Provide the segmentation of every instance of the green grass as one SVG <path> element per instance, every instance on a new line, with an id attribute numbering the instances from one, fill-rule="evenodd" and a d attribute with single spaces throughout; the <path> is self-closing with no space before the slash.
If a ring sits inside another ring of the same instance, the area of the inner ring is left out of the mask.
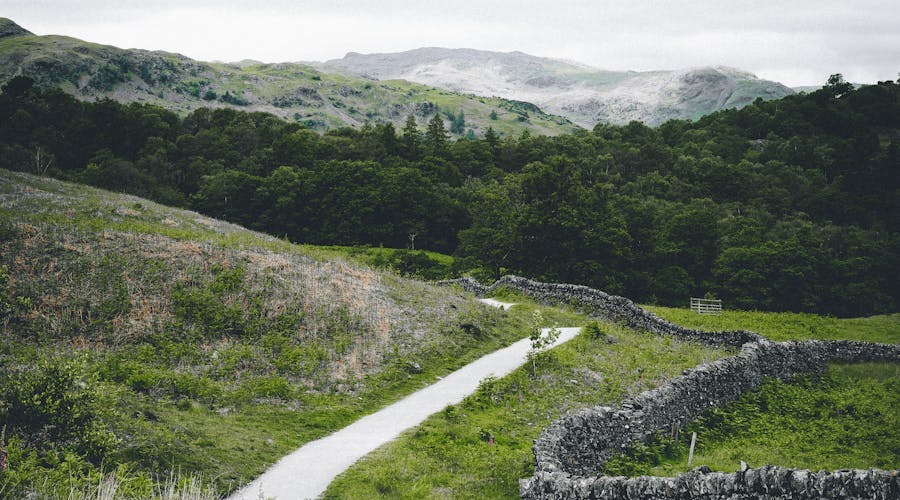
<path id="1" fill-rule="evenodd" d="M 639 333 L 610 324 L 600 324 L 602 332 L 618 340 L 612 344 L 582 336 L 556 349 L 538 365 L 537 378 L 525 366 L 506 378 L 484 382 L 478 393 L 432 417 L 366 457 L 336 479 L 326 492 L 325 498 L 512 498 L 517 497 L 517 481 L 533 474 L 532 442 L 546 426 L 565 412 L 599 404 L 612 405 L 706 360 L 724 356 L 725 352 Z M 799 467 L 897 467 L 897 441 L 887 433 L 897 427 L 897 413 L 887 413 L 897 406 L 897 365 L 862 365 L 835 366 L 819 384 L 788 385 L 768 382 L 765 387 L 779 403 L 778 415 L 789 415 L 768 425 L 757 445 L 743 441 L 727 444 L 723 451 L 702 452 L 714 448 L 713 438 L 701 433 L 701 451 L 694 464 L 705 463 L 718 470 L 735 470 L 735 451 L 754 467 L 769 463 Z M 688 310 L 648 307 L 660 316 L 689 327 L 711 329 L 751 329 L 777 340 L 820 338 L 896 341 L 897 315 L 845 320 L 802 314 L 727 312 L 720 316 L 699 316 Z M 648 446 L 636 445 L 633 457 L 615 459 L 610 466 L 614 472 L 668 474 L 684 465 L 676 444 L 658 441 Z M 810 419 L 804 435 L 796 440 L 791 431 L 782 431 L 773 438 L 779 440 L 782 448 L 765 447 L 767 436 L 796 419 L 790 416 L 795 410 L 807 420 L 809 412 L 840 414 L 847 418 L 831 421 Z M 747 403 L 737 403 L 736 407 L 719 412 L 731 414 L 737 423 L 748 423 L 756 413 L 747 409 Z M 501 289 L 496 298 L 521 304 L 512 310 L 527 310 L 534 305 L 528 298 Z M 838 444 L 828 444 L 817 436 L 824 430 L 834 433 Z M 651 469 L 667 452 L 676 457 L 670 464 Z M 850 440 L 858 441 L 858 449 L 846 446 Z M 486 440 L 488 435 L 495 439 L 492 447 Z M 794 456 L 797 460 L 783 461 L 785 456 Z M 839 405 L 826 411 L 827 404 Z"/>
<path id="2" fill-rule="evenodd" d="M 770 464 L 802 469 L 826 470 L 879 468 L 889 470 L 900 469 L 900 411 L 900 365 L 883 363 L 863 363 L 851 365 L 835 364 L 818 382 L 804 379 L 792 384 L 771 380 L 766 381 L 760 391 L 746 394 L 736 401 L 707 413 L 703 418 L 688 425 L 677 441 L 659 437 L 648 446 L 636 445 L 628 457 L 616 457 L 603 471 L 608 474 L 672 476 L 685 471 L 691 432 L 697 432 L 698 439 L 692 467 L 705 465 L 715 471 L 732 472 L 738 469 L 741 460 L 754 467 Z"/>
<path id="3" fill-rule="evenodd" d="M 10 471 L 0 477 L 0 496 L 22 496 L 48 481 L 63 491 L 82 488 L 115 467 L 115 477 L 134 491 L 149 492 L 172 472 L 202 478 L 223 494 L 250 479 L 290 450 L 333 431 L 425 385 L 476 358 L 528 335 L 534 302 L 512 293 L 503 298 L 522 304 L 505 313 L 463 300 L 452 292 L 367 268 L 364 264 L 404 254 L 390 249 L 329 248 L 300 245 L 148 201 L 58 181 L 0 170 L 0 327 L 0 364 L 8 368 L 0 376 L 0 423 L 9 424 Z M 515 495 L 517 479 L 531 474 L 531 441 L 561 413 L 596 404 L 613 404 L 722 352 L 602 324 L 618 343 L 579 338 L 539 359 L 536 378 L 525 368 L 502 380 L 485 383 L 477 395 L 431 419 L 347 473 L 331 494 L 354 497 L 380 493 L 401 497 L 437 496 L 504 497 Z M 781 330 L 782 315 L 732 316 L 695 318 L 732 323 L 706 327 L 754 329 L 768 335 L 796 338 L 822 330 L 837 338 L 878 337 L 896 339 L 897 315 L 848 321 L 803 315 Z M 9 401 L 27 401 L 16 389 L 31 379 L 30 388 L 57 387 L 44 395 L 49 403 L 74 395 L 68 410 L 51 414 L 69 430 L 30 424 L 29 417 L 46 418 L 50 404 L 31 407 L 24 420 L 11 418 Z M 587 324 L 587 319 L 568 308 L 541 308 L 547 325 L 574 326 Z M 448 256 L 423 254 L 440 266 L 453 266 Z M 65 377 L 47 367 L 64 365 L 76 370 Z M 408 369 L 411 362 L 422 366 L 419 374 Z M 482 439 L 494 435 L 493 448 Z"/>
<path id="4" fill-rule="evenodd" d="M 518 308 L 506 313 L 479 306 L 478 313 L 490 318 L 491 328 L 474 318 L 480 338 L 478 345 L 454 350 L 436 346 L 432 358 L 421 357 L 422 372 L 413 374 L 406 371 L 403 357 L 387 369 L 357 381 L 358 390 L 337 389 L 329 392 L 299 394 L 286 398 L 268 398 L 256 393 L 242 395 L 232 387 L 230 379 L 210 379 L 214 395 L 203 397 L 191 392 L 192 387 L 169 391 L 162 386 L 149 391 L 135 390 L 133 382 L 106 375 L 107 366 L 116 355 L 126 355 L 140 373 L 153 372 L 161 378 L 155 384 L 166 386 L 180 379 L 179 369 L 161 359 L 141 360 L 142 346 L 125 347 L 112 352 L 98 352 L 91 355 L 63 344 L 53 345 L 58 356 L 87 355 L 83 360 L 82 373 L 100 373 L 99 379 L 91 383 L 96 401 L 77 410 L 97 413 L 105 431 L 112 432 L 119 441 L 105 456 L 104 462 L 125 465 L 124 481 L 142 485 L 138 491 L 146 493 L 171 470 L 198 475 L 221 492 L 227 492 L 261 473 L 271 464 L 300 445 L 328 434 L 424 386 L 484 354 L 488 353 L 524 336 L 530 319 L 530 308 Z M 0 489 L 20 495 L 43 477 L 52 477 L 62 490 L 82 487 L 102 471 L 64 448 L 44 450 L 13 436 L 10 451 L 11 473 L 0 478 Z M 41 357 L 42 347 L 6 344 L 5 361 L 22 364 L 33 364 L 30 357 Z M 571 321 L 573 314 L 564 311 L 545 309 L 548 324 Z M 21 379 L 0 380 L 0 389 Z M 247 349 L 248 343 L 238 343 L 233 349 Z M 174 346 L 181 350 L 191 350 L 190 346 Z M 355 381 L 345 380 L 346 387 Z"/>
<path id="5" fill-rule="evenodd" d="M 399 254 L 408 251 L 400 249 L 358 246 L 323 246 L 293 243 L 264 233 L 248 230 L 238 226 L 195 213 L 173 208 L 133 196 L 116 194 L 81 184 L 70 183 L 0 169 L 0 194 L 20 194 L 15 203 L 0 208 L 0 219 L 54 227 L 56 232 L 75 230 L 97 233 L 107 231 L 149 235 L 180 241 L 196 241 L 233 250 L 250 250 L 301 255 L 317 260 L 343 259 L 353 264 L 388 269 L 395 265 Z M 430 251 L 415 251 L 425 255 L 435 266 L 449 271 L 453 264 L 453 257 Z M 42 196 L 27 196 L 17 192 L 17 187 L 22 185 L 42 191 Z"/>
<path id="6" fill-rule="evenodd" d="M 468 362 L 528 335 L 529 313 L 519 310 L 504 312 L 475 303 L 451 291 L 368 268 L 360 262 L 399 252 L 303 246 L 137 198 L 23 174 L 0 171 L 0 364 L 7 368 L 0 375 L 0 426 L 7 424 L 11 469 L 0 477 L 0 496 L 24 496 L 40 489 L 46 477 L 58 492 L 85 487 L 115 467 L 115 477 L 148 495 L 174 471 L 186 477 L 201 477 L 223 494 L 246 482 L 290 450 L 333 431 L 434 381 Z M 568 325 L 572 313 L 548 309 L 545 318 Z M 436 254 L 424 256 L 445 266 L 450 259 Z M 36 393 L 44 403 L 22 405 Z M 68 366 L 65 373 L 54 372 L 53 366 Z"/>
<path id="7" fill-rule="evenodd" d="M 600 404 L 614 405 L 627 395 L 635 394 L 654 386 L 684 369 L 725 355 L 726 351 L 710 349 L 653 335 L 638 333 L 610 324 L 600 324 L 601 331 L 615 338 L 614 342 L 581 336 L 540 356 L 535 376 L 528 365 L 499 380 L 485 380 L 475 394 L 427 419 L 423 424 L 404 433 L 400 438 L 380 448 L 359 462 L 335 480 L 325 494 L 325 498 L 515 498 L 518 494 L 518 480 L 533 474 L 532 443 L 546 426 L 566 412 Z M 511 311 L 528 312 L 533 305 L 526 302 Z M 582 315 L 568 320 L 580 320 L 580 325 L 588 322 Z"/>
<path id="8" fill-rule="evenodd" d="M 654 306 L 641 306 L 660 317 L 685 327 L 710 331 L 733 330 L 741 329 L 754 331 L 774 341 L 821 339 L 819 340 L 851 340 L 886 343 L 900 343 L 900 314 L 883 315 L 864 318 L 841 319 L 805 313 L 782 313 L 726 310 L 720 315 L 701 315 L 689 309 L 673 308 Z"/>
<path id="9" fill-rule="evenodd" d="M 350 260 L 378 269 L 385 269 L 401 275 L 414 277 L 428 281 L 447 279 L 454 277 L 454 257 L 431 251 L 401 249 L 365 246 L 323 246 L 317 248 L 321 251 L 332 251 Z"/>

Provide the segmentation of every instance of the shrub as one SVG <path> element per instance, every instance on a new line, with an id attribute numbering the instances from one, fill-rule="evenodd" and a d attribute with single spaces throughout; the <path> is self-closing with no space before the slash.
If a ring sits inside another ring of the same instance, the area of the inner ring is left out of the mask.
<path id="1" fill-rule="evenodd" d="M 28 297 L 15 295 L 9 291 L 9 281 L 10 275 L 7 266 L 0 266 L 0 323 L 5 331 L 10 325 L 21 321 L 24 314 L 30 310 L 31 306 L 31 299 Z"/>
<path id="2" fill-rule="evenodd" d="M 78 360 L 46 358 L 39 361 L 35 367 L 20 374 L 5 374 L 0 384 L 0 425 L 7 425 L 11 431 L 24 434 L 32 441 L 44 447 L 70 448 L 97 464 L 112 448 L 116 440 L 115 436 L 107 430 L 102 420 L 103 406 L 99 403 L 95 377 L 86 376 L 84 363 Z"/>
<path id="3" fill-rule="evenodd" d="M 238 390 L 235 392 L 234 397 L 236 403 L 243 403 L 250 402 L 254 400 L 271 398 L 283 400 L 288 400 L 294 397 L 294 391 L 290 384 L 284 378 L 277 376 L 262 376 L 252 378 L 243 382 Z"/>
<path id="4" fill-rule="evenodd" d="M 199 329 L 205 335 L 213 334 L 222 335 L 239 335 L 245 332 L 246 328 L 241 307 L 226 305 L 224 301 L 225 295 L 239 290 L 243 282 L 244 271 L 241 267 L 222 270 L 214 270 L 216 277 L 210 282 L 200 286 L 189 286 L 179 283 L 173 288 L 172 297 L 176 318 L 185 322 L 187 326 L 193 326 Z"/>
<path id="5" fill-rule="evenodd" d="M 600 327 L 599 323 L 595 321 L 591 321 L 584 327 L 583 332 L 587 337 L 594 340 L 604 338 L 606 335 Z"/>

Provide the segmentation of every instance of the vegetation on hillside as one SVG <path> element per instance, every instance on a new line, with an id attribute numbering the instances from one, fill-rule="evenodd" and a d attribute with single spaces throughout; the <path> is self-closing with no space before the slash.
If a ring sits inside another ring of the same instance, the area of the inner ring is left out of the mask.
<path id="1" fill-rule="evenodd" d="M 435 250 L 456 255 L 454 273 L 468 270 L 485 279 L 510 271 L 545 280 L 582 283 L 644 302 L 679 306 L 689 297 L 711 293 L 725 300 L 728 307 L 817 312 L 848 316 L 895 312 L 900 294 L 900 236 L 898 232 L 900 143 L 900 85 L 888 82 L 852 90 L 837 76 L 822 90 L 709 115 L 696 122 L 672 121 L 653 129 L 635 122 L 622 127 L 606 126 L 559 137 L 499 137 L 490 130 L 484 139 L 452 140 L 437 114 L 426 124 L 411 115 L 401 131 L 388 124 L 339 129 L 320 135 L 300 124 L 285 122 L 271 115 L 222 109 L 200 109 L 183 118 L 155 106 L 102 101 L 84 104 L 58 91 L 36 89 L 26 77 L 9 81 L 0 99 L 0 167 L 42 173 L 145 196 L 305 243 L 379 246 Z"/>
<path id="2" fill-rule="evenodd" d="M 87 101 L 109 98 L 121 101 L 156 105 L 184 115 L 199 108 L 212 107 L 270 113 L 319 131 L 362 125 L 367 122 L 402 124 L 408 114 L 413 114 L 421 121 L 440 115 L 457 136 L 481 135 L 490 127 L 507 134 L 519 134 L 525 129 L 537 134 L 557 134 L 573 131 L 578 127 L 562 117 L 549 115 L 538 109 L 526 109 L 517 102 L 495 97 L 478 97 L 404 81 L 381 81 L 319 71 L 309 65 L 294 63 L 265 64 L 255 61 L 232 63 L 207 63 L 169 52 L 119 48 L 56 35 L 37 36 L 23 29 L 10 20 L 0 17 L 0 84 L 22 74 L 32 78 L 42 87 L 58 88 L 79 99 Z"/>
<path id="3" fill-rule="evenodd" d="M 540 353 L 536 358 L 537 371 L 529 364 L 500 379 L 488 378 L 482 381 L 477 392 L 456 405 L 451 405 L 358 462 L 335 480 L 323 496 L 329 499 L 377 498 L 518 498 L 518 480 L 533 475 L 532 443 L 544 428 L 565 413 L 596 405 L 615 405 L 624 398 L 648 389 L 690 367 L 728 355 L 726 351 L 641 332 L 606 323 L 594 324 L 593 335 L 583 333 L 565 344 Z M 528 310 L 535 306 L 527 302 L 511 310 Z M 584 325 L 587 317 L 577 318 Z"/>
<path id="4" fill-rule="evenodd" d="M 305 442 L 323 436 L 474 359 L 526 335 L 529 318 L 484 307 L 447 290 L 373 270 L 340 257 L 341 250 L 300 246 L 190 212 L 161 206 L 147 200 L 0 169 L 0 366 L 0 428 L 5 428 L 5 449 L 9 452 L 7 470 L 0 473 L 0 497 L 23 498 L 33 493 L 55 499 L 110 480 L 123 496 L 146 498 L 170 482 L 173 473 L 199 492 L 198 479 L 222 494 L 253 478 L 281 456 Z M 562 321 L 560 314 L 548 313 L 548 321 Z"/>
<path id="5" fill-rule="evenodd" d="M 624 398 L 651 388 L 689 367 L 730 354 L 665 337 L 637 332 L 607 323 L 588 323 L 582 335 L 539 358 L 538 377 L 527 366 L 500 380 L 484 380 L 478 392 L 403 434 L 398 440 L 383 446 L 339 476 L 326 492 L 325 499 L 389 496 L 393 498 L 518 498 L 518 480 L 533 475 L 532 442 L 548 424 L 566 412 L 594 405 L 616 406 Z M 678 442 L 661 437 L 646 445 L 634 445 L 629 454 L 615 457 L 603 471 L 608 474 L 644 474 L 671 475 L 685 470 L 691 431 L 698 431 L 700 444 L 693 466 L 706 465 L 721 471 L 735 471 L 741 459 L 756 467 L 769 464 L 816 469 L 887 467 L 900 467 L 896 434 L 899 373 L 896 364 L 831 365 L 828 374 L 815 382 L 805 378 L 793 385 L 767 380 L 761 392 L 748 394 L 729 406 L 712 410 L 706 417 L 683 428 Z M 860 332 L 887 331 L 885 340 L 899 343 L 900 319 L 895 316 L 839 320 L 798 313 L 783 328 L 773 329 L 786 315 L 756 312 L 737 316 L 723 316 L 723 328 L 776 332 L 782 340 L 804 339 L 827 323 L 827 339 L 860 339 Z M 653 309 L 672 321 L 682 317 L 675 309 Z M 524 297 L 515 296 L 505 299 L 530 304 Z"/>

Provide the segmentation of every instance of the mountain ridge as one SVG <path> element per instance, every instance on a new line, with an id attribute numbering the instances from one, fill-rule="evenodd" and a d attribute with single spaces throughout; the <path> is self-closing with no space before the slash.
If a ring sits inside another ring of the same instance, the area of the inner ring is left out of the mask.
<path id="1" fill-rule="evenodd" d="M 551 113 L 561 115 L 586 128 L 602 122 L 620 124 L 635 120 L 651 125 L 657 125 L 669 119 L 694 119 L 719 109 L 744 106 L 757 98 L 771 99 L 793 94 L 793 90 L 779 83 L 760 79 L 746 71 L 721 65 L 671 70 L 637 71 L 613 71 L 596 68 L 586 64 L 530 55 L 520 52 L 494 52 L 465 48 L 453 49 L 427 47 L 402 52 L 366 54 L 352 52 L 339 59 L 333 59 L 314 66 L 324 70 L 337 70 L 347 74 L 383 79 L 397 78 L 482 96 L 494 95 L 531 102 Z"/>
<path id="2" fill-rule="evenodd" d="M 84 101 L 109 98 L 123 102 L 153 103 L 184 114 L 201 107 L 226 107 L 265 112 L 323 131 L 340 127 L 389 122 L 400 127 L 411 114 L 422 124 L 438 114 L 448 126 L 462 113 L 466 124 L 454 128 L 458 135 L 483 135 L 489 127 L 502 135 L 516 135 L 527 129 L 531 133 L 554 135 L 602 123 L 623 124 L 635 120 L 654 126 L 670 119 L 695 119 L 720 109 L 741 107 L 758 98 L 772 99 L 790 95 L 795 91 L 778 83 L 760 79 L 743 70 L 721 66 L 651 71 L 611 71 L 572 61 L 530 55 L 520 51 L 496 52 L 467 48 L 424 47 L 402 52 L 366 54 L 349 51 L 343 58 L 320 62 L 262 63 L 251 59 L 228 63 L 198 61 L 177 53 L 154 50 L 117 48 L 59 35 L 35 35 L 6 18 L 0 18 L 0 83 L 23 74 L 34 78 L 40 86 L 56 86 Z"/>
<path id="3" fill-rule="evenodd" d="M 0 56 L 0 84 L 20 75 L 30 76 L 40 86 L 57 87 L 82 100 L 114 99 L 118 101 L 155 104 L 185 115 L 201 107 L 225 107 L 270 113 L 290 121 L 297 121 L 321 132 L 346 126 L 361 127 L 367 122 L 403 125 L 410 114 L 422 125 L 437 114 L 449 125 L 458 114 L 465 115 L 465 126 L 456 130 L 458 135 L 483 135 L 489 126 L 502 135 L 518 135 L 527 129 L 530 133 L 552 135 L 575 131 L 578 127 L 564 119 L 506 99 L 464 95 L 405 81 L 379 81 L 323 72 L 303 63 L 260 63 L 250 60 L 228 63 L 198 61 L 177 53 L 139 49 L 123 49 L 59 35 L 35 35 L 8 19 L 0 18 Z"/>

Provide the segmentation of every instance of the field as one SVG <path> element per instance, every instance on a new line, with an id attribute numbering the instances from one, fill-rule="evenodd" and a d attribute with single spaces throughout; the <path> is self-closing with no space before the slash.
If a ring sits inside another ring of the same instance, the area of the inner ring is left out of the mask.
<path id="1" fill-rule="evenodd" d="M 341 427 L 476 358 L 522 337 L 528 318 L 487 308 L 452 292 L 367 267 L 354 250 L 296 245 L 190 212 L 168 208 L 143 199 L 0 170 L 0 361 L 6 369 L 0 376 L 0 420 L 5 426 L 10 468 L 0 477 L 0 497 L 20 497 L 32 493 L 53 497 L 99 484 L 102 473 L 114 480 L 121 495 L 144 497 L 171 478 L 197 479 L 221 495 L 252 478 L 289 450 Z M 561 313 L 547 312 L 548 320 L 563 320 Z"/>
<path id="2" fill-rule="evenodd" d="M 874 316 L 863 318 L 837 318 L 804 313 L 778 313 L 754 311 L 725 310 L 721 315 L 700 315 L 688 309 L 653 306 L 642 306 L 646 309 L 667 320 L 686 327 L 710 331 L 733 330 L 743 329 L 757 332 L 773 341 L 804 340 L 818 339 L 823 340 L 851 340 L 886 343 L 900 343 L 900 314 Z"/>
<path id="3" fill-rule="evenodd" d="M 900 468 L 900 442 L 894 430 L 900 426 L 896 409 L 900 403 L 900 368 L 895 363 L 831 364 L 827 373 L 817 381 L 804 378 L 789 384 L 774 380 L 768 380 L 758 392 L 751 393 L 724 407 L 716 409 L 686 427 L 677 440 L 660 437 L 646 446 L 637 445 L 626 455 L 613 459 L 604 472 L 608 474 L 640 475 L 647 474 L 670 476 L 686 470 L 691 431 L 698 433 L 698 440 L 692 467 L 706 466 L 713 470 L 727 472 L 738 470 L 740 460 L 754 467 L 769 464 L 815 470 L 832 470 L 876 467 L 890 470 Z M 711 330 L 746 328 L 759 332 L 773 340 L 842 339 L 890 343 L 900 343 L 900 315 L 884 315 L 865 318 L 840 319 L 799 313 L 766 313 L 755 311 L 724 311 L 721 316 L 701 315 L 686 309 L 646 307 L 661 317 L 688 327 Z"/>
<path id="4" fill-rule="evenodd" d="M 651 387 L 689 367 L 728 353 L 600 323 L 602 334 L 597 340 L 584 336 L 556 349 L 534 377 L 526 366 L 505 379 L 487 381 L 479 393 L 433 417 L 361 461 L 331 485 L 325 498 L 353 498 L 385 495 L 394 498 L 517 498 L 517 480 L 533 474 L 532 442 L 546 425 L 566 412 L 594 405 L 615 405 L 624 398 Z M 900 373 L 895 365 L 834 366 L 817 384 L 805 379 L 794 385 L 768 382 L 761 393 L 752 394 L 696 423 L 675 443 L 660 439 L 647 446 L 636 446 L 630 455 L 613 459 L 607 474 L 671 474 L 685 469 L 689 432 L 712 424 L 712 430 L 700 433 L 700 446 L 693 465 L 703 464 L 717 470 L 733 471 L 741 458 L 755 467 L 768 463 L 808 468 L 899 467 L 896 411 Z M 689 327 L 712 329 L 751 329 L 780 340 L 814 338 L 898 341 L 898 315 L 845 320 L 812 315 L 731 311 L 717 317 L 699 316 L 688 310 L 651 307 L 656 314 Z M 739 438 L 722 439 L 740 431 Z M 523 301 L 514 295 L 503 300 Z M 493 447 L 486 441 L 493 435 Z"/>
<path id="5" fill-rule="evenodd" d="M 101 485 L 113 485 L 121 497 L 159 496 L 166 487 L 217 495 L 227 493 L 297 446 L 338 429 L 480 356 L 527 335 L 536 309 L 541 311 L 545 325 L 580 326 L 590 319 L 572 310 L 539 306 L 518 295 L 503 296 L 521 304 L 506 312 L 491 310 L 453 292 L 382 271 L 389 268 L 423 277 L 444 275 L 454 266 L 451 258 L 437 254 L 377 248 L 318 247 L 298 245 L 193 213 L 164 207 L 143 199 L 0 170 L 0 360 L 7 369 L 0 376 L 0 409 L 10 467 L 0 478 L 0 496 L 93 497 Z M 534 371 L 529 365 L 500 380 L 485 380 L 475 395 L 441 412 L 353 467 L 329 488 L 328 498 L 397 497 L 507 498 L 516 496 L 518 479 L 532 474 L 531 444 L 545 426 L 565 412 L 598 404 L 613 405 L 700 363 L 730 354 L 601 322 L 594 331 L 537 358 Z M 797 455 L 801 467 L 896 467 L 896 440 L 891 441 L 898 375 L 895 366 L 873 366 L 835 367 L 820 384 L 772 385 L 694 426 L 702 435 L 699 460 L 726 471 L 734 468 L 735 448 L 753 465 Z M 775 340 L 823 338 L 900 342 L 900 315 L 839 319 L 801 314 L 726 311 L 722 316 L 699 316 L 687 310 L 652 307 L 659 316 L 699 329 L 753 329 Z M 666 473 L 681 467 L 681 444 L 653 443 L 617 463 L 623 471 Z M 769 422 L 760 400 L 789 414 L 787 402 L 804 400 L 813 406 L 789 411 L 819 412 L 809 428 L 776 435 L 773 428 L 750 422 L 752 415 Z M 857 448 L 816 438 L 818 428 L 868 445 Z M 751 444 L 755 435 L 785 445 L 778 450 Z M 723 429 L 741 429 L 741 441 L 717 440 Z M 826 461 L 838 449 L 848 462 Z M 813 447 L 800 449 L 794 433 Z"/>
<path id="6" fill-rule="evenodd" d="M 688 425 L 677 440 L 660 437 L 649 444 L 634 447 L 629 455 L 616 458 L 604 469 L 606 474 L 671 476 L 686 471 L 691 432 L 698 432 L 697 444 L 691 468 L 705 465 L 714 471 L 733 472 L 739 469 L 741 460 L 753 467 L 770 464 L 802 469 L 827 470 L 879 468 L 889 470 L 900 469 L 900 438 L 895 431 L 900 425 L 900 414 L 896 410 L 900 402 L 900 368 L 895 364 L 864 363 L 851 365 L 832 365 L 826 375 L 815 381 L 805 379 L 789 384 L 769 379 L 758 392 L 750 393 L 724 407 L 710 411 L 706 416 Z"/>
<path id="7" fill-rule="evenodd" d="M 503 379 L 483 381 L 477 393 L 435 415 L 361 461 L 336 480 L 326 492 L 325 498 L 370 498 L 382 495 L 395 498 L 517 498 L 519 479 L 533 474 L 531 446 L 544 427 L 566 412 L 598 404 L 610 405 L 649 388 L 689 367 L 727 355 L 727 351 L 707 348 L 667 338 L 633 331 L 610 324 L 600 323 L 597 336 L 583 335 L 540 356 L 534 374 L 527 364 Z M 526 302 L 511 311 L 532 309 L 534 305 Z M 582 325 L 589 319 L 579 316 Z"/>

